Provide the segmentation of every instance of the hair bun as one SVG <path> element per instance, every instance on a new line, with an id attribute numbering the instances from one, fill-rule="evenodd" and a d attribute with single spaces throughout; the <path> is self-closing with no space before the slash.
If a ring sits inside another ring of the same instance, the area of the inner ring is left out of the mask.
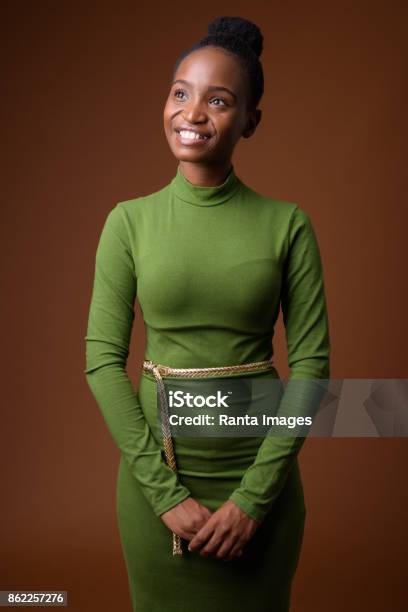
<path id="1" fill-rule="evenodd" d="M 246 19 L 239 17 L 222 16 L 214 19 L 208 26 L 208 35 L 226 35 L 235 36 L 244 40 L 252 49 L 258 57 L 261 55 L 263 48 L 263 36 L 259 28 L 252 22 Z"/>

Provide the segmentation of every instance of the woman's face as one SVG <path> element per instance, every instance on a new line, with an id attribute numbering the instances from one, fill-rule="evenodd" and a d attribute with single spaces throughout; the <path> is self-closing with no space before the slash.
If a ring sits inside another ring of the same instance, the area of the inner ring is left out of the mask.
<path id="1" fill-rule="evenodd" d="M 176 158 L 181 161 L 200 163 L 222 163 L 231 158 L 235 145 L 241 136 L 248 137 L 253 133 L 260 118 L 257 113 L 247 110 L 247 87 L 243 72 L 238 60 L 228 53 L 216 47 L 208 46 L 194 51 L 182 60 L 176 72 L 164 110 L 164 128 L 169 145 Z"/>

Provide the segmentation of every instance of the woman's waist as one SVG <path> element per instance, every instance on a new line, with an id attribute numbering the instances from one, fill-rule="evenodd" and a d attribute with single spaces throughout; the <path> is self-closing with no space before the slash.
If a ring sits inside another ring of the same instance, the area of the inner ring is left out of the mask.
<path id="1" fill-rule="evenodd" d="M 180 438 L 200 438 L 209 439 L 202 448 L 215 448 L 213 439 L 232 438 L 259 438 L 265 435 L 268 423 L 266 418 L 276 414 L 283 393 L 282 382 L 274 369 L 229 376 L 195 378 L 173 378 L 165 376 L 158 382 L 150 372 L 142 372 L 137 391 L 142 410 L 157 439 L 162 435 L 161 427 L 164 413 L 174 436 Z M 230 448 L 230 443 L 225 442 L 227 448 Z M 201 444 L 198 440 L 196 447 Z"/>
<path id="2" fill-rule="evenodd" d="M 270 355 L 260 355 L 249 357 L 243 360 L 239 358 L 219 359 L 195 359 L 191 357 L 188 359 L 175 359 L 170 356 L 162 355 L 156 358 L 146 355 L 142 364 L 141 375 L 155 383 L 156 379 L 152 370 L 152 366 L 159 365 L 161 376 L 169 379 L 178 378 L 204 378 L 262 376 L 266 378 L 279 378 L 279 374 L 273 363 L 273 357 Z"/>

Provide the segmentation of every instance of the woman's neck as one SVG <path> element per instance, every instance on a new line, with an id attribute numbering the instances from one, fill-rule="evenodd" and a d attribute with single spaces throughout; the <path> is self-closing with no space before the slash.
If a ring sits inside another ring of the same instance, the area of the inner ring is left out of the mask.
<path id="1" fill-rule="evenodd" d="M 232 164 L 230 160 L 226 160 L 225 163 L 217 164 L 206 164 L 182 161 L 179 162 L 179 167 L 184 177 L 193 185 L 206 187 L 217 186 L 223 183 L 230 172 Z"/>

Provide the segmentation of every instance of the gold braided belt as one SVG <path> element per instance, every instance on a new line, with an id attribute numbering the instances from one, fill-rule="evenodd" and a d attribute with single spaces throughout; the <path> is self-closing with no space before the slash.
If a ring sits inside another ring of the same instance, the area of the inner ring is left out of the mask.
<path id="1" fill-rule="evenodd" d="M 174 368 L 160 364 L 147 360 L 143 362 L 142 369 L 153 374 L 157 383 L 159 395 L 163 442 L 166 461 L 169 466 L 173 471 L 177 472 L 177 467 L 170 427 L 168 406 L 165 388 L 162 378 L 166 376 L 188 378 L 203 378 L 209 376 L 222 376 L 231 373 L 242 373 L 274 369 L 272 358 L 264 361 L 229 366 L 196 368 Z M 173 555 L 183 555 L 180 536 L 173 532 Z"/>

